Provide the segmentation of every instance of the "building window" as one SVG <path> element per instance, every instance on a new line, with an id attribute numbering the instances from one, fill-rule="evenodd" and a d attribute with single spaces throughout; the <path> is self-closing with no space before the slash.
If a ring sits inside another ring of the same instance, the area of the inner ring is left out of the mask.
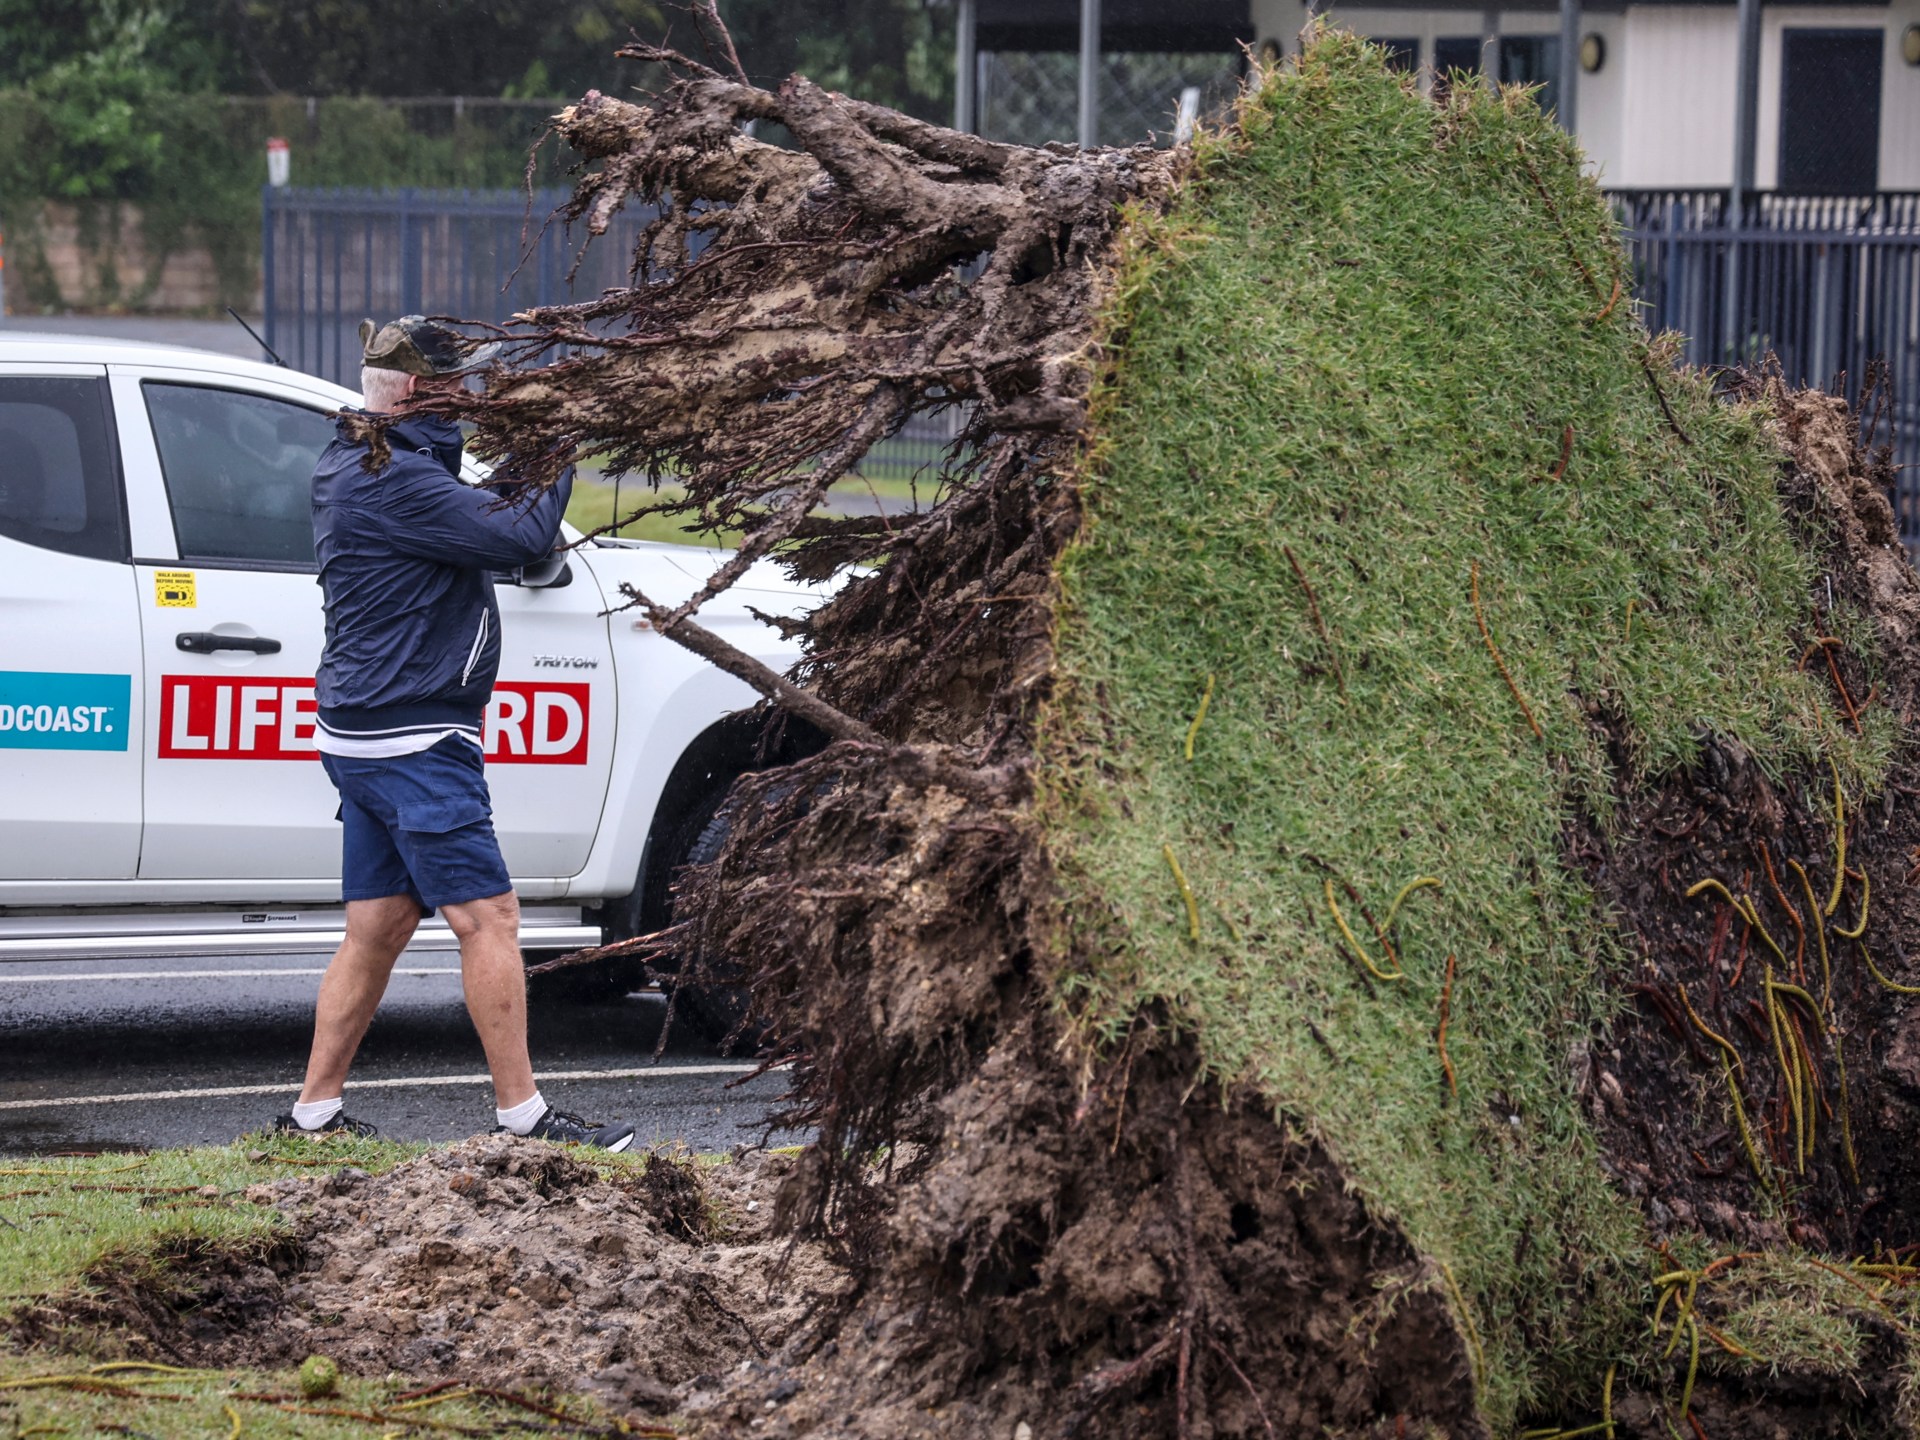
<path id="1" fill-rule="evenodd" d="M 1455 71 L 1471 73 L 1479 71 L 1482 42 L 1479 36 L 1441 37 L 1435 40 L 1433 64 L 1436 74 L 1443 77 Z"/>
<path id="2" fill-rule="evenodd" d="M 1499 40 L 1499 78 L 1502 84 L 1538 86 L 1537 100 L 1542 112 L 1557 112 L 1559 40 L 1557 36 L 1527 35 L 1502 35 Z"/>
<path id="3" fill-rule="evenodd" d="M 1386 52 L 1386 63 L 1391 70 L 1404 73 L 1416 70 L 1419 63 L 1419 42 L 1417 38 L 1375 38 L 1371 42 Z"/>
<path id="4" fill-rule="evenodd" d="M 1868 194 L 1877 190 L 1877 163 L 1880 137 L 1884 32 L 1880 29 L 1789 28 L 1782 31 L 1782 81 L 1778 189 L 1801 194 Z"/>

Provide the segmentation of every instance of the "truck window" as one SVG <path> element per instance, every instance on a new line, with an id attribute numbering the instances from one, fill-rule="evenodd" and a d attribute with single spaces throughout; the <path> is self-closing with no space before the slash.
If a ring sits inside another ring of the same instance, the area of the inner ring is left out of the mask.
<path id="1" fill-rule="evenodd" d="M 153 381 L 142 384 L 169 497 L 181 559 L 219 564 L 223 561 L 287 568 L 312 568 L 314 564 L 310 488 L 315 463 L 335 431 L 322 411 L 264 396 L 238 391 Z"/>
<path id="2" fill-rule="evenodd" d="M 0 535 L 34 546 L 90 558 L 121 561 L 126 555 L 122 509 L 110 439 L 112 420 L 103 382 L 94 378 L 0 377 Z"/>

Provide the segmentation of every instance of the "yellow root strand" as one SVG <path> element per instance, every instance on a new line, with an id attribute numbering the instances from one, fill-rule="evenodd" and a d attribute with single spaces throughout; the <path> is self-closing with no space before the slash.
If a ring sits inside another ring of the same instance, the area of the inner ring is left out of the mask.
<path id="1" fill-rule="evenodd" d="M 1850 930 L 1835 925 L 1836 934 L 1847 939 L 1859 940 L 1863 937 L 1867 924 L 1870 899 L 1870 877 L 1864 869 L 1853 873 L 1858 875 L 1862 888 L 1860 907 L 1856 926 Z"/>
<path id="2" fill-rule="evenodd" d="M 1733 1109 L 1736 1129 L 1757 1180 L 1766 1189 L 1776 1188 L 1770 1169 L 1763 1164 L 1743 1103 L 1733 1067 L 1723 1055 L 1723 1070 Z"/>
<path id="3" fill-rule="evenodd" d="M 1437 1263 L 1466 1334 L 1474 1371 L 1475 1386 L 1482 1386 L 1485 1382 L 1485 1357 L 1474 1320 L 1451 1269 L 1445 1260 L 1436 1259 Z"/>
<path id="4" fill-rule="evenodd" d="M 1785 1026 L 1790 1045 L 1801 1068 L 1802 1093 L 1805 1098 L 1806 1124 L 1801 1136 L 1800 1160 L 1803 1174 L 1807 1160 L 1811 1157 L 1817 1134 L 1819 1086 L 1806 1045 L 1796 1026 L 1789 1021 Z"/>
<path id="5" fill-rule="evenodd" d="M 1818 1084 L 1805 1043 L 1785 1006 L 1779 1005 L 1778 1024 L 1788 1052 L 1788 1064 L 1802 1104 L 1796 1108 L 1797 1145 L 1796 1151 L 1800 1174 L 1804 1174 L 1806 1163 L 1811 1154 L 1817 1128 L 1818 1108 Z M 1796 997 L 1812 1008 L 1812 999 L 1802 988 L 1783 982 L 1769 981 L 1767 987 L 1769 1004 L 1779 1004 L 1771 998 L 1774 993 L 1785 993 Z"/>
<path id="6" fill-rule="evenodd" d="M 1685 891 L 1686 898 L 1693 898 L 1710 889 L 1716 892 L 1738 911 L 1745 913 L 1726 886 L 1717 879 L 1709 877 L 1696 882 Z"/>
<path id="7" fill-rule="evenodd" d="M 43 1168 L 9 1167 L 0 1168 L 0 1175 L 55 1176 L 71 1178 L 85 1178 L 99 1175 L 122 1173 L 140 1168 L 148 1163 L 151 1157 L 143 1157 L 127 1165 L 101 1169 L 93 1169 L 84 1167 L 70 1168 Z"/>
<path id="8" fill-rule="evenodd" d="M 196 1375 L 208 1372 L 188 1367 L 177 1367 L 156 1362 L 134 1361 L 105 1362 L 89 1367 L 88 1373 L 92 1375 L 111 1375 L 127 1371 L 155 1372 L 160 1375 Z"/>
<path id="9" fill-rule="evenodd" d="M 1607 1440 L 1613 1440 L 1613 1424 L 1611 1398 L 1617 1367 L 1617 1362 L 1609 1365 L 1603 1384 L 1602 1407 L 1602 1415 L 1607 1434 Z"/>
<path id="10" fill-rule="evenodd" d="M 1798 1082 L 1798 1066 L 1790 1061 L 1788 1045 L 1779 1002 L 1773 996 L 1772 968 L 1768 966 L 1765 973 L 1766 985 L 1763 991 L 1776 1057 L 1787 1092 L 1795 1142 L 1795 1149 L 1798 1154 L 1798 1137 L 1804 1126 Z"/>
<path id="11" fill-rule="evenodd" d="M 1759 918 L 1756 906 L 1749 896 L 1743 896 L 1735 905 L 1736 909 L 1777 957 L 1784 968 L 1790 964 L 1781 947 L 1776 943 Z"/>
<path id="12" fill-rule="evenodd" d="M 1775 981 L 1770 985 L 1773 990 L 1798 1000 L 1807 1007 L 1812 1017 L 1818 1022 L 1824 1013 L 1823 1009 L 1807 990 L 1800 986 L 1787 981 Z"/>
<path id="13" fill-rule="evenodd" d="M 469 1398 L 473 1392 L 465 1388 L 455 1388 L 438 1394 L 399 1404 L 395 1404 L 384 1407 L 391 1413 L 414 1411 L 430 1408 L 452 1401 Z"/>
<path id="14" fill-rule="evenodd" d="M 231 1422 L 231 1427 L 226 1440 L 239 1440 L 243 1427 L 240 1413 L 230 1404 L 223 1405 L 223 1410 Z"/>
<path id="15" fill-rule="evenodd" d="M 1330 911 L 1342 935 L 1347 942 L 1353 954 L 1372 975 L 1384 982 L 1398 981 L 1404 978 L 1404 972 L 1397 970 L 1391 973 L 1382 970 L 1368 955 L 1349 927 L 1337 904 L 1334 894 L 1333 882 L 1329 879 L 1324 882 L 1325 898 Z"/>
<path id="16" fill-rule="evenodd" d="M 1896 993 L 1908 995 L 1920 995 L 1920 987 L 1908 986 L 1892 981 L 1880 972 L 1874 963 L 1868 950 L 1862 942 L 1856 941 L 1856 947 L 1874 979 L 1885 988 Z"/>
<path id="17" fill-rule="evenodd" d="M 1700 1031 L 1715 1043 L 1732 1058 L 1734 1065 L 1744 1073 L 1744 1068 L 1737 1050 L 1728 1040 L 1709 1027 L 1691 1005 L 1684 983 L 1678 983 L 1677 987 L 1684 1007 L 1689 1017 Z"/>
<path id="18" fill-rule="evenodd" d="M 1685 1280 L 1685 1296 L 1680 1305 L 1668 1343 L 1663 1352 L 1663 1359 L 1673 1353 L 1685 1328 L 1691 1322 L 1700 1277 L 1698 1272 L 1688 1271 Z"/>
<path id="19" fill-rule="evenodd" d="M 1850 1107 L 1847 1074 L 1844 1063 L 1841 1033 L 1836 1027 L 1832 1035 L 1840 1096 L 1840 1121 L 1844 1155 L 1852 1180 L 1856 1185 L 1861 1183 L 1850 1125 Z"/>
<path id="20" fill-rule="evenodd" d="M 1637 598 L 1630 598 L 1627 603 L 1625 615 L 1625 628 L 1624 641 L 1630 641 L 1632 635 L 1633 617 L 1638 604 Z"/>
<path id="21" fill-rule="evenodd" d="M 1699 1328 L 1696 1318 L 1689 1314 L 1686 1321 L 1690 1339 L 1689 1360 L 1688 1369 L 1681 1400 L 1681 1414 L 1683 1421 L 1690 1412 L 1692 1398 L 1698 1373 L 1699 1355 Z"/>
<path id="22" fill-rule="evenodd" d="M 1162 853 L 1169 866 L 1186 908 L 1190 939 L 1197 941 L 1201 935 L 1199 908 L 1193 893 L 1170 844 L 1164 844 Z"/>
<path id="23" fill-rule="evenodd" d="M 1184 747 L 1184 759 L 1190 763 L 1194 758 L 1195 739 L 1206 716 L 1214 689 L 1215 675 L 1210 672 L 1206 678 L 1205 688 L 1197 710 L 1186 733 Z"/>
<path id="24" fill-rule="evenodd" d="M 1771 1187 L 1771 1175 L 1762 1165 L 1745 1110 L 1736 1074 L 1744 1074 L 1744 1066 L 1738 1051 L 1727 1039 L 1710 1028 L 1691 1005 L 1683 982 L 1677 986 L 1686 1013 L 1700 1031 L 1721 1048 L 1724 1074 L 1733 1110 L 1736 1129 L 1756 1177 L 1764 1187 Z"/>
<path id="25" fill-rule="evenodd" d="M 1841 897 L 1846 867 L 1846 819 L 1842 786 L 1836 762 L 1830 754 L 1828 758 L 1834 786 L 1835 838 L 1835 875 L 1833 891 L 1824 911 L 1827 916 L 1832 916 L 1836 911 Z"/>
<path id="26" fill-rule="evenodd" d="M 1831 991 L 1831 980 L 1829 956 L 1825 933 L 1825 927 L 1821 920 L 1822 913 L 1815 895 L 1810 877 L 1797 860 L 1789 859 L 1787 863 L 1799 877 L 1807 900 L 1814 923 L 1812 928 L 1818 940 L 1818 949 L 1823 980 L 1823 994 L 1830 999 Z"/>
<path id="27" fill-rule="evenodd" d="M 1656 1277 L 1655 1284 L 1662 1287 L 1657 1302 L 1651 1325 L 1651 1334 L 1657 1339 L 1660 1332 L 1665 1309 L 1679 1292 L 1679 1287 L 1691 1272 L 1681 1271 L 1668 1276 Z"/>
<path id="28" fill-rule="evenodd" d="M 1442 882 L 1439 878 L 1430 876 L 1420 876 L 1403 887 L 1397 895 L 1389 908 L 1386 919 L 1381 928 L 1383 932 L 1391 932 L 1394 922 L 1401 907 L 1412 893 L 1419 889 L 1429 887 L 1442 889 Z"/>

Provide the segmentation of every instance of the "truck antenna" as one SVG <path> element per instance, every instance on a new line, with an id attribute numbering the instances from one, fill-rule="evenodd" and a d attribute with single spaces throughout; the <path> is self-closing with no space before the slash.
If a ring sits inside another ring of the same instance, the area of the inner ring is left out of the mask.
<path id="1" fill-rule="evenodd" d="M 231 306 L 226 306 L 226 313 L 232 318 L 254 339 L 278 367 L 289 368 L 286 363 Z"/>

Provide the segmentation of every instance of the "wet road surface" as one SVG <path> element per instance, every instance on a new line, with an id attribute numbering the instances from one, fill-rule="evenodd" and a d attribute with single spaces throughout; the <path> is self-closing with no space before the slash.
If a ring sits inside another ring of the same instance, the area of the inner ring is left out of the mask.
<path id="1" fill-rule="evenodd" d="M 267 1124 L 295 1099 L 310 1034 L 313 1000 L 326 954 L 270 958 L 0 963 L 0 1154 L 224 1143 Z M 706 1152 L 760 1140 L 764 1113 L 785 1087 L 778 1073 L 738 1086 L 751 1060 L 722 1054 L 678 1029 L 658 1064 L 652 1057 L 667 1007 L 662 997 L 644 991 L 607 1004 L 537 999 L 530 1008 L 530 1044 L 544 1097 L 561 1109 L 634 1123 L 641 1143 L 679 1141 Z M 456 956 L 403 956 L 347 1087 L 347 1111 L 401 1140 L 451 1140 L 492 1128 L 492 1099 L 481 1051 L 462 1004 Z"/>

